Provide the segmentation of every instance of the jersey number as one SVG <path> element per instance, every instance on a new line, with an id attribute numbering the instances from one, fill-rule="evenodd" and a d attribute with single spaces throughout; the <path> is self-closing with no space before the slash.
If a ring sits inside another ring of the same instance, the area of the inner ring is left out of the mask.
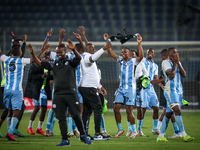
<path id="1" fill-rule="evenodd" d="M 15 64 L 14 63 L 10 63 L 9 65 L 9 69 L 10 71 L 14 71 L 16 68 Z"/>

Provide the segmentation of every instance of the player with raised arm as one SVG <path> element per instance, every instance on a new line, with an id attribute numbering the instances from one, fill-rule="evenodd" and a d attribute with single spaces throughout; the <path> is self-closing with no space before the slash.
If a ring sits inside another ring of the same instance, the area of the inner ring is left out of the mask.
<path id="1" fill-rule="evenodd" d="M 136 130 L 135 122 L 135 118 L 132 112 L 133 110 L 134 101 L 136 96 L 136 82 L 134 70 L 135 66 L 142 60 L 144 54 L 143 53 L 142 44 L 141 46 L 142 41 L 142 37 L 138 34 L 137 36 L 137 40 L 138 44 L 137 49 L 139 56 L 135 58 L 131 58 L 130 55 L 130 50 L 127 48 L 122 49 L 121 56 L 119 56 L 113 52 L 111 48 L 107 50 L 109 55 L 115 59 L 119 64 L 119 73 L 120 83 L 115 99 L 115 109 L 114 107 L 115 119 L 118 127 L 118 131 L 114 138 L 118 138 L 120 135 L 125 133 L 122 127 L 120 109 L 123 104 L 126 105 L 127 120 L 130 121 L 131 127 L 132 132 L 129 138 L 134 138 L 138 136 L 138 134 Z M 108 43 L 108 35 L 104 33 L 104 38 Z"/>
<path id="2" fill-rule="evenodd" d="M 142 87 L 140 90 L 138 83 L 140 83 L 139 81 L 142 76 L 146 76 L 147 74 L 147 70 L 146 70 L 143 62 L 141 60 L 137 66 L 135 66 L 135 75 L 137 86 L 137 94 L 139 89 L 140 91 L 139 90 L 139 94 L 136 95 L 135 103 L 137 110 L 137 131 L 140 136 L 145 136 L 142 130 L 142 126 L 144 118 L 142 111 L 143 95 L 144 90 Z M 136 51 L 135 50 L 131 50 L 130 56 L 133 58 L 139 57 L 138 56 L 138 55 Z M 126 135 L 128 137 L 130 136 L 132 132 L 131 127 L 131 125 L 129 121 L 128 122 L 128 131 Z"/>
<path id="3" fill-rule="evenodd" d="M 18 136 L 21 137 L 26 137 L 18 131 L 18 127 L 23 115 L 24 111 L 26 107 L 24 103 L 24 102 L 23 100 L 22 106 L 19 117 L 19 120 L 13 132 L 13 134 Z M 2 100 L 3 98 L 4 89 L 6 82 L 5 82 L 6 80 L 6 66 L 4 62 L 4 76 L 1 82 Z M 25 52 L 26 46 L 27 35 L 25 34 L 26 35 L 22 35 L 23 40 L 23 44 L 21 49 L 22 51 L 22 56 L 20 57 L 23 57 Z M 8 110 L 6 107 L 2 114 L 0 120 L 0 128 L 2 124 L 6 118 L 8 114 Z M 15 46 L 20 46 L 19 39 L 15 37 L 14 38 L 14 34 L 12 31 L 11 33 L 13 37 L 13 44 L 12 48 L 15 44 Z M 10 52 L 6 55 L 8 56 L 12 53 Z M 1 133 L 0 131 L 0 137 L 3 137 Z M 11 118 L 6 119 L 9 121 Z"/>
<path id="4" fill-rule="evenodd" d="M 49 82 L 52 78 L 52 74 L 51 76 L 50 73 L 46 73 L 44 72 L 44 68 L 40 67 L 38 67 L 38 65 L 34 63 L 35 64 L 32 64 L 29 71 L 28 82 L 26 87 L 25 94 L 27 97 L 32 98 L 34 106 L 34 109 L 31 115 L 27 131 L 29 134 L 34 135 L 35 133 L 33 129 L 33 124 L 36 116 L 39 110 L 41 109 L 38 125 L 36 132 L 36 133 L 40 134 L 44 136 L 44 132 L 42 128 L 46 113 L 47 109 L 47 99 L 51 99 L 51 93 L 52 93 Z M 46 49 L 48 50 L 50 46 L 48 43 L 49 38 L 51 37 L 53 33 L 52 28 L 48 33 L 47 31 L 47 36 L 43 44 L 42 49 Z M 49 57 L 44 57 L 46 58 L 42 59 L 42 55 L 40 55 L 39 59 L 42 61 L 50 61 Z M 46 95 L 46 98 L 43 98 L 41 92 Z M 43 89 L 41 88 L 44 87 Z"/>
<path id="5" fill-rule="evenodd" d="M 10 118 L 7 122 L 8 128 L 8 132 L 6 135 L 6 136 L 8 139 L 9 140 L 17 141 L 13 135 L 13 132 L 18 122 L 19 116 L 23 101 L 23 95 L 22 82 L 24 71 L 24 66 L 33 62 L 33 59 L 29 58 L 21 58 L 22 54 L 21 47 L 20 49 L 19 43 L 17 44 L 14 43 L 14 45 L 11 52 L 12 56 L 10 57 L 7 56 L 0 52 L 0 58 L 6 65 L 6 82 L 4 92 L 4 105 L 8 110 L 8 118 Z"/>
<path id="6" fill-rule="evenodd" d="M 84 56 L 82 57 L 81 64 L 81 71 L 82 75 L 81 80 L 79 84 L 79 88 L 78 89 L 81 94 L 83 98 L 83 115 L 82 117 L 84 125 L 86 132 L 86 134 L 88 134 L 89 124 L 89 120 L 92 113 L 94 111 L 95 132 L 94 139 L 95 140 L 107 140 L 111 138 L 104 136 L 100 133 L 100 129 L 102 110 L 102 105 L 99 97 L 98 90 L 100 79 L 98 73 L 96 62 L 99 57 L 105 52 L 105 50 L 111 47 L 111 43 L 109 43 L 105 46 L 96 52 L 95 51 L 94 45 L 92 43 L 88 43 L 85 47 L 85 51 L 83 54 Z"/>
<path id="7" fill-rule="evenodd" d="M 67 126 L 65 113 L 68 106 L 69 110 L 69 111 L 73 119 L 74 119 L 79 131 L 80 131 L 80 140 L 85 143 L 89 145 L 93 143 L 86 136 L 80 115 L 79 104 L 79 102 L 76 90 L 76 78 L 75 71 L 77 66 L 80 62 L 81 58 L 79 54 L 76 50 L 71 40 L 68 40 L 69 45 L 67 46 L 74 52 L 75 56 L 73 60 L 70 60 L 68 56 L 66 56 L 67 50 L 66 44 L 62 44 L 57 47 L 56 51 L 58 60 L 55 60 L 53 67 L 47 62 L 42 62 L 37 58 L 33 52 L 32 46 L 30 45 L 29 44 L 29 49 L 37 65 L 41 66 L 45 68 L 53 71 L 54 85 L 54 97 L 52 106 L 54 110 L 59 121 L 60 130 L 61 130 L 62 139 L 61 143 L 60 143 L 55 146 L 70 146 L 70 145 L 67 134 Z"/>
<path id="8" fill-rule="evenodd" d="M 183 136 L 183 140 L 186 142 L 192 141 L 195 138 L 190 136 L 186 134 L 183 123 L 182 118 L 181 109 L 181 105 L 183 97 L 183 88 L 181 82 L 181 77 L 185 78 L 186 76 L 186 72 L 182 66 L 180 61 L 179 60 L 179 55 L 177 51 L 174 47 L 172 47 L 168 49 L 168 59 L 163 60 L 162 64 L 162 68 L 165 80 L 164 95 L 167 101 L 167 105 L 166 114 L 162 122 L 162 125 L 160 133 L 157 139 L 157 141 L 164 142 L 168 141 L 164 136 L 166 130 L 169 124 L 170 119 L 173 113 L 175 113 L 175 119 L 180 131 L 181 135 Z"/>
<path id="9" fill-rule="evenodd" d="M 152 79 L 151 84 L 155 84 L 157 83 L 160 87 L 160 105 L 163 106 L 163 113 L 160 115 L 157 129 L 160 130 L 162 123 L 162 121 L 166 113 L 167 103 L 166 99 L 165 99 L 163 90 L 164 88 L 165 82 L 164 82 L 165 80 L 163 76 L 164 76 L 163 72 L 161 69 L 159 79 L 155 80 L 153 80 Z M 174 130 L 174 135 L 173 135 L 168 138 L 178 138 L 183 137 L 180 134 L 180 132 L 177 124 L 175 120 L 175 116 L 176 115 L 172 114 L 171 119 Z M 164 60 L 168 59 L 168 51 L 167 49 L 163 49 L 161 52 L 161 56 L 162 60 Z"/>

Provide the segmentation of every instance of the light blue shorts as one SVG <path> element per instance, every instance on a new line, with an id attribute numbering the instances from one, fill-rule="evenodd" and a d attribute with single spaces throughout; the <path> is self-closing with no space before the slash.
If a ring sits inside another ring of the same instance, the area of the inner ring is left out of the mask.
<path id="1" fill-rule="evenodd" d="M 174 92 L 168 93 L 164 92 L 165 99 L 167 100 L 167 107 L 166 112 L 171 113 L 169 112 L 173 112 L 173 111 L 170 107 L 169 109 L 169 105 L 172 105 L 173 103 L 177 103 L 178 101 L 179 105 L 179 106 L 181 110 L 182 98 L 183 100 L 183 94 L 178 94 Z"/>
<path id="2" fill-rule="evenodd" d="M 144 93 L 144 89 L 142 88 L 139 94 L 140 95 L 136 95 L 135 104 L 136 106 L 141 107 L 144 105 L 143 109 L 144 108 L 147 108 L 145 107 L 146 105 L 146 104 L 144 100 L 144 94 L 147 94 L 145 93 Z M 137 92 L 138 92 L 139 89 L 137 87 Z M 136 93 L 136 94 L 137 94 L 137 93 Z"/>
<path id="3" fill-rule="evenodd" d="M 120 87 L 117 91 L 114 103 L 120 103 L 124 105 L 134 106 L 133 105 L 135 104 L 136 90 L 137 89 L 133 90 L 132 88 L 128 89 L 120 89 Z"/>
<path id="4" fill-rule="evenodd" d="M 18 91 L 12 90 L 4 89 L 4 102 L 3 102 L 5 107 L 10 110 L 21 110 L 23 100 L 22 91 Z"/>
<path id="5" fill-rule="evenodd" d="M 34 106 L 43 106 L 41 105 L 46 106 L 47 106 L 47 97 L 46 92 L 43 88 L 40 92 L 40 95 L 39 100 L 32 99 L 33 101 Z"/>
<path id="6" fill-rule="evenodd" d="M 153 87 L 149 88 L 151 89 L 144 89 L 143 94 L 143 103 L 142 108 L 146 108 L 149 107 L 147 108 L 152 109 L 153 105 L 155 107 L 159 107 L 159 103 L 158 98 L 155 91 Z"/>

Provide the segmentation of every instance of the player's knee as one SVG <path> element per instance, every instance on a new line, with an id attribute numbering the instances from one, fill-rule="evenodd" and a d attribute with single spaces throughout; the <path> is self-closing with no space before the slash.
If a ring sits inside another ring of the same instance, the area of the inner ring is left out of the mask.
<path id="1" fill-rule="evenodd" d="M 120 109 L 116 107 L 115 106 L 114 111 L 115 113 L 119 113 L 119 111 Z"/>

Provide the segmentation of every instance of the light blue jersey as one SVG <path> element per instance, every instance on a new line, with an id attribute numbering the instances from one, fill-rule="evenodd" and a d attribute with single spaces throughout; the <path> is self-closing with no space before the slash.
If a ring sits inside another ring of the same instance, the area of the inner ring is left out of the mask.
<path id="1" fill-rule="evenodd" d="M 24 68 L 26 64 L 30 64 L 31 63 L 31 59 L 29 58 L 23 58 L 13 57 L 9 57 L 5 55 L 3 55 L 0 57 L 3 62 L 5 62 L 6 68 L 6 80 L 5 89 L 20 91 L 22 91 L 22 83 L 24 71 Z"/>
<path id="2" fill-rule="evenodd" d="M 131 59 L 126 62 L 124 62 L 123 58 L 120 56 L 118 56 L 117 60 L 119 63 L 119 75 L 120 83 L 119 88 L 124 89 L 130 89 L 128 88 L 136 89 L 136 82 L 134 70 L 135 67 L 138 63 L 136 58 L 133 58 Z"/>
<path id="3" fill-rule="evenodd" d="M 154 76 L 158 76 L 158 67 L 156 63 L 155 65 L 155 63 L 150 61 L 146 58 L 143 58 L 142 61 L 145 65 L 145 69 L 147 70 L 147 76 L 151 77 L 150 78 L 150 82 L 152 80 L 154 80 Z M 153 86 L 149 81 L 148 89 L 150 89 L 150 87 L 154 87 Z"/>
<path id="4" fill-rule="evenodd" d="M 149 83 L 147 89 L 144 89 L 141 94 L 143 94 L 142 99 L 142 108 L 147 108 L 147 107 L 151 109 L 154 105 L 154 107 L 159 107 L 159 104 L 158 99 L 153 86 L 151 83 Z M 157 64 L 154 64 L 156 63 L 150 61 L 146 58 L 143 58 L 142 61 L 145 65 L 145 69 L 147 70 L 147 76 L 149 76 L 150 80 L 150 81 L 155 79 L 153 78 L 156 76 L 158 76 L 158 68 Z"/>
<path id="5" fill-rule="evenodd" d="M 29 58 L 8 57 L 6 55 L 2 55 L 0 58 L 5 64 L 6 66 L 6 81 L 4 93 L 4 105 L 7 109 L 12 110 L 17 110 L 17 109 L 21 110 L 22 103 L 23 99 L 23 94 L 22 83 L 24 71 L 24 66 L 31 63 L 31 59 Z"/>
<path id="6" fill-rule="evenodd" d="M 134 71 L 135 67 L 138 63 L 136 58 L 133 58 L 125 62 L 121 56 L 118 56 L 117 60 L 119 63 L 119 77 L 120 81 L 119 90 L 118 88 L 116 95 L 114 104 L 115 103 L 119 103 L 131 106 L 134 105 L 135 101 L 136 93 L 136 82 L 135 73 Z"/>
<path id="7" fill-rule="evenodd" d="M 175 105 L 173 104 L 178 102 L 178 103 L 181 108 L 181 104 L 183 96 L 183 89 L 181 81 L 181 77 L 179 72 L 179 68 L 177 66 L 176 71 L 176 73 L 174 78 L 170 78 L 166 73 L 167 70 L 171 70 L 173 68 L 173 64 L 170 59 L 167 59 L 162 62 L 162 67 L 165 80 L 164 95 L 167 101 L 168 109 L 167 107 L 167 112 L 171 112 L 173 110 L 171 110 Z"/>
<path id="8" fill-rule="evenodd" d="M 170 59 L 167 59 L 163 61 L 162 64 L 162 69 L 165 69 L 163 70 L 164 72 L 165 82 L 165 86 L 164 91 L 167 93 L 174 92 L 179 94 L 183 94 L 183 89 L 181 81 L 181 77 L 179 72 L 179 68 L 177 66 L 176 70 L 176 74 L 174 78 L 170 78 L 166 75 L 166 71 L 173 68 L 173 64 Z"/>

